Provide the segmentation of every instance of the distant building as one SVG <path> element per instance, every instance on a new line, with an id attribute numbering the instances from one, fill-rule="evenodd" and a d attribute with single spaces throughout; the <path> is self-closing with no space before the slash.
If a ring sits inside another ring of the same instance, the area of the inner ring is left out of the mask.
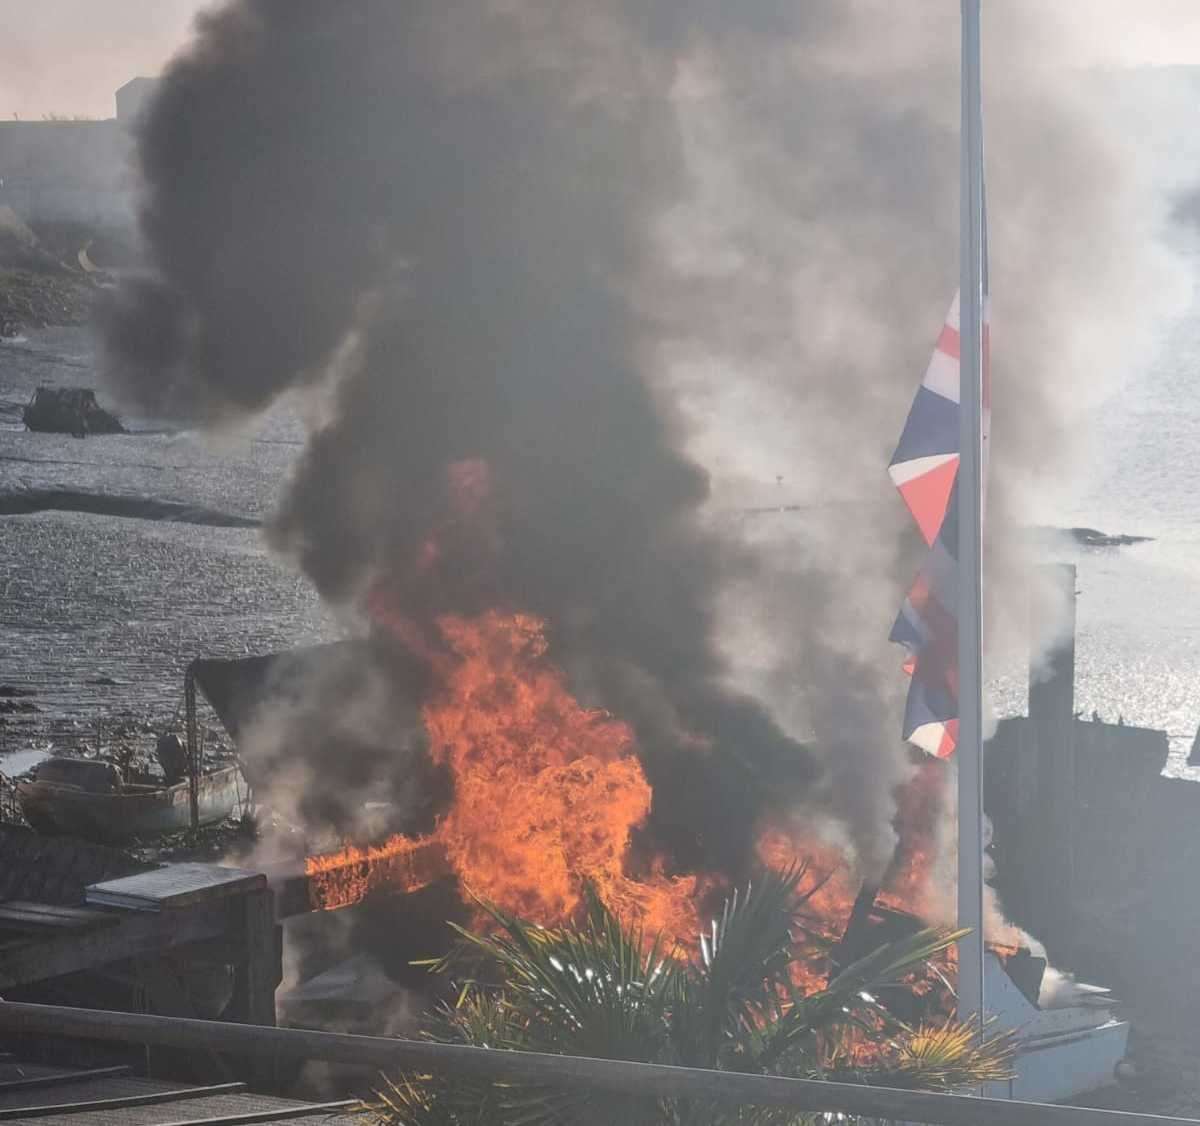
<path id="1" fill-rule="evenodd" d="M 133 204 L 136 181 L 131 130 L 136 126 L 159 80 L 138 76 L 116 91 L 116 118 L 98 120 L 0 121 L 0 206 L 10 206 L 25 222 L 77 222 L 93 226 L 129 225 L 133 220 Z"/>
<path id="2" fill-rule="evenodd" d="M 144 109 L 158 87 L 159 79 L 146 77 L 135 77 L 117 90 L 115 96 L 117 121 L 125 128 L 135 127 Z"/>

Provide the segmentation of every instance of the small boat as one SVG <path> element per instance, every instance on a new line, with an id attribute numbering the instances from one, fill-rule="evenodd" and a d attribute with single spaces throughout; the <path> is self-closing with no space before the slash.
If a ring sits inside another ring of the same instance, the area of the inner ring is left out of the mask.
<path id="1" fill-rule="evenodd" d="M 120 841 L 189 829 L 191 822 L 190 784 L 186 779 L 169 784 L 126 783 L 115 765 L 107 762 L 54 756 L 38 765 L 33 779 L 16 782 L 17 796 L 25 818 L 34 829 L 47 834 L 65 834 L 98 841 Z M 248 792 L 237 765 L 231 763 L 200 774 L 198 790 L 199 824 L 204 825 L 219 823 L 241 806 Z"/>

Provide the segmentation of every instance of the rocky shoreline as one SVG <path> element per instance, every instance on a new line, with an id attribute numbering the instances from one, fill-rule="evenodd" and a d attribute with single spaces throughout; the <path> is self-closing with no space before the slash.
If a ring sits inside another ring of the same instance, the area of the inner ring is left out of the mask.
<path id="1" fill-rule="evenodd" d="M 0 269 L 0 337 L 12 338 L 25 329 L 37 329 L 53 326 L 78 326 L 88 322 L 97 287 L 87 280 L 36 273 L 28 270 Z"/>

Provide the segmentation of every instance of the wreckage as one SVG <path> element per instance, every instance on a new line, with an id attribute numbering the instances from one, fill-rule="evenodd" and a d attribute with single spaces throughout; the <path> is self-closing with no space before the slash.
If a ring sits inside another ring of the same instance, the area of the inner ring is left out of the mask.
<path id="1" fill-rule="evenodd" d="M 23 412 L 23 421 L 30 431 L 72 434 L 80 438 L 92 434 L 114 434 L 125 433 L 125 428 L 114 414 L 100 407 L 93 390 L 86 388 L 67 388 L 39 386 Z"/>

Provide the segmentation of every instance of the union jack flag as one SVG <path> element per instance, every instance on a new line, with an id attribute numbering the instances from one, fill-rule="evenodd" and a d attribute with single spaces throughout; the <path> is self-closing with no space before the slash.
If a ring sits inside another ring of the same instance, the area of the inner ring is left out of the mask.
<path id="1" fill-rule="evenodd" d="M 903 668 L 912 676 L 902 730 L 903 738 L 937 758 L 949 758 L 955 750 L 958 733 L 957 575 L 958 565 L 957 473 L 960 453 L 960 368 L 959 297 L 955 296 L 924 378 L 918 390 L 888 471 L 931 550 L 897 617 L 889 639 L 905 646 L 910 652 Z M 984 267 L 982 407 L 983 465 L 985 471 L 990 409 L 990 344 L 986 241 L 985 235 Z"/>

